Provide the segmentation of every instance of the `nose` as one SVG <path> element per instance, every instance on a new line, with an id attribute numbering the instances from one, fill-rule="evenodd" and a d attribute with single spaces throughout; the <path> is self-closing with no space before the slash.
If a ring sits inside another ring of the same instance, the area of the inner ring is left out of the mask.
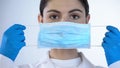
<path id="1" fill-rule="evenodd" d="M 70 23 L 70 20 L 68 16 L 63 16 L 61 19 L 61 21 L 69 21 Z"/>

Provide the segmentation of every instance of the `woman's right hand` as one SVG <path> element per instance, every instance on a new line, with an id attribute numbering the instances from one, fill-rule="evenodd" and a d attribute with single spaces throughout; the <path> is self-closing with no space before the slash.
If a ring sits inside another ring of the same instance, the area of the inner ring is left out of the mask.
<path id="1" fill-rule="evenodd" d="M 21 49 L 21 48 L 25 46 L 27 44 L 23 41 L 25 41 L 25 38 L 23 30 L 27 29 L 26 28 L 25 26 L 18 24 L 14 24 L 16 25 L 11 26 L 9 29 L 4 32 L 1 45 L 0 48 L 0 54 L 1 54 L 9 58 L 14 61 L 16 58 L 16 57 Z"/>

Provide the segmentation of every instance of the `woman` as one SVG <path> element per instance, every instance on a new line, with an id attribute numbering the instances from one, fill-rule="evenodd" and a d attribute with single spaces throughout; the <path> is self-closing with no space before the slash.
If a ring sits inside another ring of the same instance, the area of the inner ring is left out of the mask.
<path id="1" fill-rule="evenodd" d="M 2 68 L 102 68 L 104 67 L 95 66 L 89 61 L 88 61 L 82 53 L 78 53 L 77 50 L 78 49 L 58 49 L 54 48 L 50 50 L 48 54 L 48 58 L 45 61 L 41 62 L 40 62 L 34 65 L 29 65 L 31 64 L 25 65 L 17 66 L 11 61 L 14 61 L 20 50 L 25 44 L 24 40 L 25 40 L 23 31 L 25 28 L 25 26 L 16 24 L 18 25 L 15 25 L 10 28 L 5 32 L 5 33 L 7 37 L 7 34 L 11 33 L 12 37 L 17 36 L 13 34 L 12 33 L 16 30 L 19 32 L 15 34 L 21 35 L 16 37 L 21 38 L 17 40 L 21 43 L 17 43 L 12 41 L 13 42 L 10 47 L 9 45 L 11 44 L 3 44 L 1 45 L 5 47 L 1 47 L 2 60 L 1 58 L 2 63 L 0 63 L 0 66 L 2 66 Z M 39 23 L 45 23 L 62 22 L 74 22 L 80 24 L 88 24 L 90 18 L 89 11 L 89 6 L 87 0 L 41 0 L 40 9 L 40 16 L 39 14 L 38 19 Z M 20 46 L 15 46 L 18 45 Z M 9 37 L 8 39 L 10 39 Z M 9 53 L 6 53 L 7 52 Z"/>

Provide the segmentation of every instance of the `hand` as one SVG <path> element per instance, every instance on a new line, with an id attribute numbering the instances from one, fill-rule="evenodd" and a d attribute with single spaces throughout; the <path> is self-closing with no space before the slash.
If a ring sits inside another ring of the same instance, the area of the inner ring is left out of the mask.
<path id="1" fill-rule="evenodd" d="M 8 30 L 4 32 L 2 40 L 2 43 L 0 49 L 0 54 L 1 54 L 9 58 L 14 61 L 20 50 L 24 45 L 25 47 L 25 41 L 24 43 L 25 38 L 23 30 L 27 29 L 26 28 L 25 26 L 17 24 L 14 25 L 8 29 Z"/>
<path id="2" fill-rule="evenodd" d="M 111 26 L 107 26 L 107 28 L 108 32 L 106 32 L 105 37 L 104 37 L 102 45 L 104 49 L 107 61 L 109 67 L 109 65 L 120 60 L 120 31 L 115 27 Z"/>

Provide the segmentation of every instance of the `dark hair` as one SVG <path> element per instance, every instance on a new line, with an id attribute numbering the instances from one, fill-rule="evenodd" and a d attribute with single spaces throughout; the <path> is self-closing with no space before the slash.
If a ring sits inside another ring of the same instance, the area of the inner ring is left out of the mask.
<path id="1" fill-rule="evenodd" d="M 43 13 L 45 6 L 46 8 L 47 3 L 51 0 L 41 0 L 40 7 L 39 6 L 40 13 L 43 17 Z M 89 13 L 89 5 L 87 0 L 79 0 L 85 9 L 86 17 Z"/>

